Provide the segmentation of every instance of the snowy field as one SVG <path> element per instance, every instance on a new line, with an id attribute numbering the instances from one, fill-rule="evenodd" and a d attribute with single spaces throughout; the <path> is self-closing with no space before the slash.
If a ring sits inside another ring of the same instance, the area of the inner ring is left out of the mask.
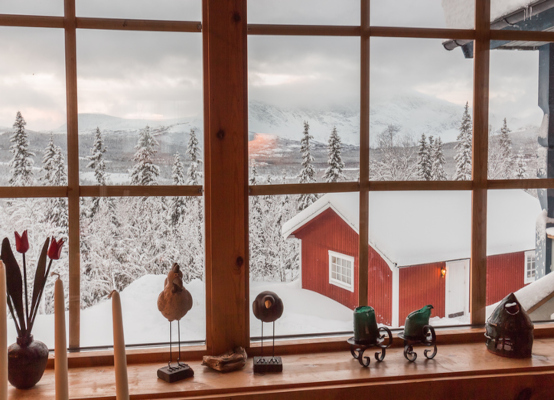
<path id="1" fill-rule="evenodd" d="M 299 280 L 291 283 L 251 282 L 250 297 L 252 301 L 259 292 L 266 290 L 274 291 L 283 299 L 285 310 L 283 315 L 276 323 L 276 335 L 308 333 L 343 332 L 352 330 L 352 310 L 326 297 L 311 291 L 300 288 Z M 164 342 L 169 340 L 169 324 L 157 309 L 157 298 L 163 287 L 165 275 L 147 275 L 135 281 L 121 293 L 126 344 L 134 344 Z M 107 299 L 81 312 L 81 347 L 113 345 L 111 301 Z M 181 338 L 185 341 L 205 341 L 205 297 L 204 282 L 195 280 L 185 286 L 192 294 L 194 301 L 193 307 L 181 322 Z M 35 339 L 42 341 L 51 349 L 54 345 L 54 315 L 38 315 L 33 332 Z M 260 336 L 260 322 L 251 314 L 251 336 Z M 16 333 L 12 321 L 8 321 L 9 333 L 8 343 L 13 343 L 16 339 Z M 265 324 L 264 331 L 267 338 L 271 331 L 271 324 Z M 177 326 L 174 322 L 173 338 L 177 338 Z M 66 325 L 68 316 L 66 312 Z"/>

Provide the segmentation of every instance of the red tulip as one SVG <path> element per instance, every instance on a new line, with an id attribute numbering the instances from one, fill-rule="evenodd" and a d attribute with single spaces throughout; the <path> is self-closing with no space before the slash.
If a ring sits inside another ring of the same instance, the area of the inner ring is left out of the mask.
<path id="1" fill-rule="evenodd" d="M 19 232 L 15 232 L 16 246 L 16 250 L 20 253 L 24 254 L 25 253 L 29 250 L 29 245 L 27 231 L 26 229 L 20 237 Z"/>
<path id="2" fill-rule="evenodd" d="M 52 260 L 57 260 L 60 258 L 61 254 L 62 247 L 64 242 L 63 239 L 59 239 L 57 242 L 53 236 L 47 253 L 48 257 Z"/>

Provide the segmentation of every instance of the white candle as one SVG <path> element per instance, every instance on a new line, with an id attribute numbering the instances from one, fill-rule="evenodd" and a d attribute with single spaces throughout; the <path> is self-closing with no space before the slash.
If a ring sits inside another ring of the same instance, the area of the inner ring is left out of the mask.
<path id="1" fill-rule="evenodd" d="M 111 295 L 112 299 L 113 330 L 114 340 L 114 364 L 116 388 L 116 400 L 129 400 L 129 393 L 126 356 L 122 316 L 121 303 L 119 293 L 114 290 Z"/>
<path id="2" fill-rule="evenodd" d="M 8 396 L 8 365 L 7 342 L 7 316 L 6 307 L 7 302 L 6 295 L 6 280 L 4 264 L 0 260 L 0 400 L 7 400 Z"/>
<path id="3" fill-rule="evenodd" d="M 65 312 L 65 306 L 63 286 L 62 280 L 58 277 L 55 283 L 55 357 L 55 400 L 69 400 L 68 379 L 68 367 L 66 337 Z"/>

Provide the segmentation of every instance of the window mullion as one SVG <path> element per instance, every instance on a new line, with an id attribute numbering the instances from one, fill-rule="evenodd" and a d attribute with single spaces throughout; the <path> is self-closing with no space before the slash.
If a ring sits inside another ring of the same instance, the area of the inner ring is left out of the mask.
<path id="1" fill-rule="evenodd" d="M 66 82 L 67 124 L 67 144 L 68 178 L 69 260 L 69 348 L 80 348 L 80 343 L 80 245 L 79 178 L 78 116 L 77 95 L 76 41 L 75 6 L 75 0 L 65 0 L 64 5 L 65 47 Z"/>
<path id="2" fill-rule="evenodd" d="M 487 262 L 486 255 L 487 181 L 488 135 L 489 63 L 490 39 L 490 0 L 476 0 L 476 15 L 475 19 L 476 35 L 474 57 L 473 123 L 472 176 L 473 180 L 472 201 L 471 254 L 470 287 L 470 308 L 472 324 L 484 324 L 486 317 L 486 274 Z"/>

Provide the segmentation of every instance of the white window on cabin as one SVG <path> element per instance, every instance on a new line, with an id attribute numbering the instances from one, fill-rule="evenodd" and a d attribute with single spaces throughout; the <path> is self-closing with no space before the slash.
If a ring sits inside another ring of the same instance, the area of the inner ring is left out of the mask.
<path id="1" fill-rule="evenodd" d="M 354 293 L 354 257 L 331 251 L 329 251 L 329 283 L 350 291 Z"/>
<path id="2" fill-rule="evenodd" d="M 535 271 L 536 273 L 535 264 L 535 252 L 534 250 L 532 251 L 526 251 L 525 254 L 525 270 L 524 283 L 527 284 L 535 281 Z"/>

